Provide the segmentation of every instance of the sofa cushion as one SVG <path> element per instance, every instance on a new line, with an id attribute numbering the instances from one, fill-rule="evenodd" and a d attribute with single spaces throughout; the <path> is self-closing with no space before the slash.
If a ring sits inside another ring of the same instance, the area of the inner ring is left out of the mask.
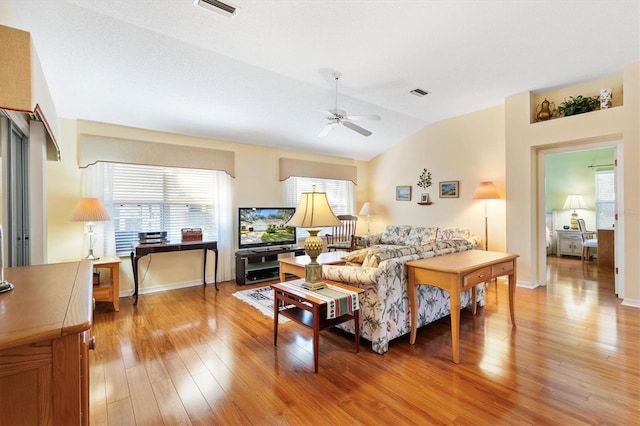
<path id="1" fill-rule="evenodd" d="M 401 257 L 414 254 L 421 255 L 423 251 L 421 246 L 401 246 L 403 247 L 384 249 L 371 249 L 362 263 L 363 267 L 377 267 L 382 262 L 388 259 Z"/>
<path id="2" fill-rule="evenodd" d="M 412 226 L 406 225 L 402 225 L 398 226 L 392 225 L 388 225 L 382 235 L 380 243 L 383 244 L 393 244 L 406 245 L 406 241 Z"/>
<path id="3" fill-rule="evenodd" d="M 466 239 L 470 237 L 470 232 L 469 228 L 449 227 L 445 227 L 443 228 L 438 228 L 437 232 L 436 241 L 450 240 L 459 239 Z"/>
<path id="4" fill-rule="evenodd" d="M 406 245 L 414 245 L 421 246 L 436 240 L 436 238 L 438 227 L 413 227 L 410 231 L 406 240 Z"/>

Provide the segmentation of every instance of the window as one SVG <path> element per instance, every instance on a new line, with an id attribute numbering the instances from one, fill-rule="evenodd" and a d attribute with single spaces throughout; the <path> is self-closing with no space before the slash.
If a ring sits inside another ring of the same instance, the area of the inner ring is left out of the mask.
<path id="1" fill-rule="evenodd" d="M 224 172 L 215 171 L 126 164 L 106 163 L 104 169 L 104 197 L 111 206 L 115 236 L 116 254 L 121 255 L 128 255 L 138 238 L 138 232 L 166 231 L 168 240 L 172 242 L 181 242 L 181 228 L 201 228 L 204 240 L 217 240 L 214 191 L 215 174 Z"/>
<path id="2" fill-rule="evenodd" d="M 314 184 L 317 192 L 326 192 L 328 201 L 335 215 L 346 214 L 354 214 L 354 193 L 355 191 L 353 182 L 344 180 L 338 180 L 303 177 L 290 177 L 284 181 L 284 186 L 285 202 L 287 207 L 297 207 L 302 193 L 311 191 Z M 297 229 L 298 238 L 306 238 L 309 234 L 303 229 Z M 330 231 L 327 229 L 322 229 L 321 235 Z"/>
<path id="3" fill-rule="evenodd" d="M 595 199 L 596 210 L 596 225 L 597 229 L 610 229 L 614 227 L 615 223 L 615 177 L 613 171 L 597 171 L 595 174 L 596 200 Z"/>

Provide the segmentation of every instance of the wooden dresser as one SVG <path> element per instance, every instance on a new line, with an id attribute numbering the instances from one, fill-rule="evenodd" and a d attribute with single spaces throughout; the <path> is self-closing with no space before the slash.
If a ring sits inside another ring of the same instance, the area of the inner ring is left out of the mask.
<path id="1" fill-rule="evenodd" d="M 14 290 L 0 294 L 0 395 L 0 425 L 54 424 L 59 425 L 87 425 L 89 421 L 89 378 L 88 349 L 94 343 L 91 334 L 93 306 L 92 293 L 92 263 L 88 260 L 75 262 L 11 268 L 5 269 L 5 279 L 15 285 Z"/>

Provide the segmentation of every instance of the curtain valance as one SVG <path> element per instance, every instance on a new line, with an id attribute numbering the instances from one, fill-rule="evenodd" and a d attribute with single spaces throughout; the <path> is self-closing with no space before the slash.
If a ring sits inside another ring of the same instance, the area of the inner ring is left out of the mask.
<path id="1" fill-rule="evenodd" d="M 350 165 L 343 165 L 295 159 L 284 158 L 280 158 L 279 171 L 279 177 L 281 182 L 292 176 L 317 178 L 352 181 L 357 186 L 357 167 Z"/>
<path id="2" fill-rule="evenodd" d="M 235 178 L 235 153 L 231 151 L 220 150 L 189 146 L 126 139 L 86 134 L 79 134 L 78 163 L 80 168 L 85 168 L 98 162 L 108 162 L 186 168 L 214 170 L 223 171 Z"/>

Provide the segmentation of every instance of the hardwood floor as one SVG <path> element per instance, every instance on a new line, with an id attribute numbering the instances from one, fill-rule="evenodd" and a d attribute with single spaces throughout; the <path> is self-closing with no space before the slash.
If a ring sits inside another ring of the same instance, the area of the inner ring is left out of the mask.
<path id="1" fill-rule="evenodd" d="M 450 322 L 448 317 L 419 329 L 415 346 L 409 345 L 409 335 L 393 341 L 386 355 L 374 354 L 365 340 L 356 355 L 352 337 L 332 329 L 321 333 L 319 374 L 313 372 L 311 331 L 291 322 L 279 326 L 278 346 L 274 348 L 272 320 L 231 295 L 238 290 L 248 288 L 231 282 L 222 283 L 217 293 L 212 285 L 142 295 L 137 308 L 132 308 L 130 299 L 122 299 L 117 314 L 99 303 L 93 322 L 98 349 L 90 352 L 91 423 L 112 425 L 205 424 L 333 424 L 465 424 L 482 425 L 505 424 L 606 424 L 625 425 L 638 424 L 640 413 L 640 309 L 622 306 L 613 293 L 613 275 L 598 270 L 596 263 L 551 257 L 549 261 L 550 286 L 534 290 L 516 289 L 516 329 L 510 326 L 505 283 L 490 284 L 485 305 L 474 318 L 467 309 L 461 313 L 460 365 L 452 364 Z"/>

